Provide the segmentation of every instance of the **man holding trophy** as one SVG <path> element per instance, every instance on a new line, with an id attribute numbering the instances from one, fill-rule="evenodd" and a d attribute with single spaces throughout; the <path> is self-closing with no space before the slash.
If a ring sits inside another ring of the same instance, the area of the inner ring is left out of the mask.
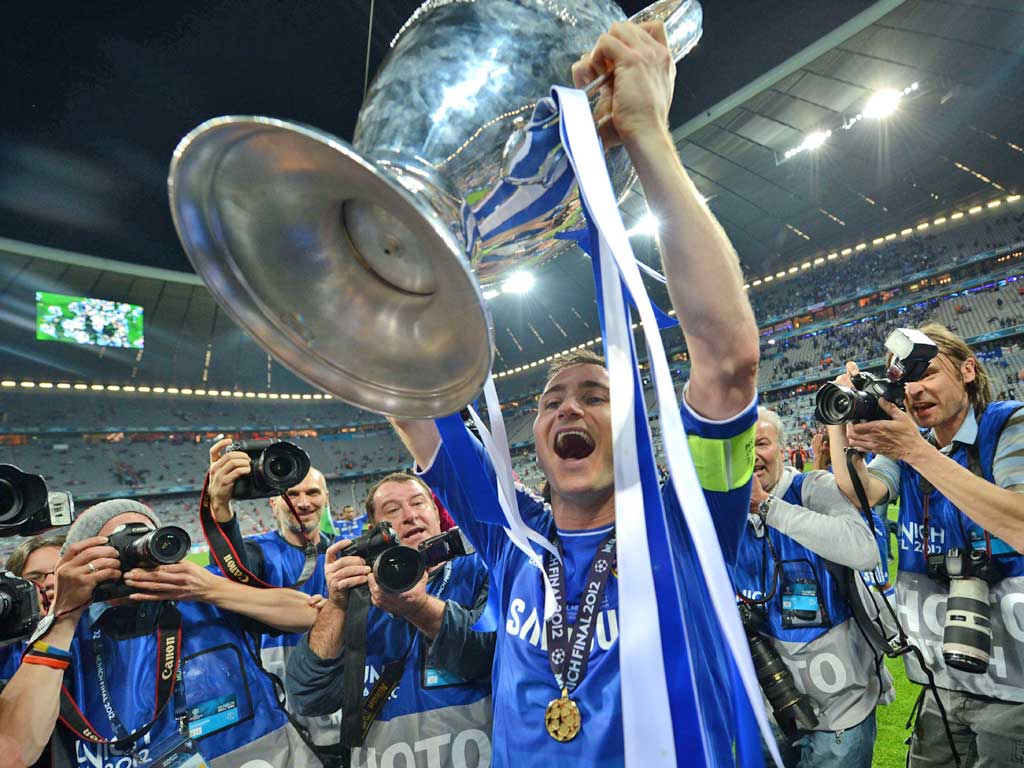
<path id="1" fill-rule="evenodd" d="M 602 359 L 588 353 L 565 356 L 553 366 L 539 401 L 534 433 L 538 462 L 551 488 L 550 506 L 518 487 L 518 509 L 527 526 L 556 545 L 562 558 L 546 556 L 544 568 L 554 591 L 554 611 L 546 620 L 543 576 L 498 526 L 480 523 L 477 514 L 481 502 L 465 492 L 459 476 L 469 470 L 456 464 L 442 447 L 435 422 L 392 418 L 394 426 L 429 483 L 488 563 L 501 615 L 493 681 L 494 718 L 493 765 L 537 764 L 553 760 L 566 765 L 614 766 L 624 763 L 618 624 L 618 595 L 615 534 L 615 482 L 609 376 Z M 675 73 L 662 24 L 615 24 L 573 68 L 575 84 L 581 88 L 607 72 L 594 117 L 606 148 L 623 143 L 636 169 L 650 207 L 661 223 L 660 244 L 669 291 L 685 336 L 693 366 L 681 409 L 699 478 L 727 561 L 732 561 L 745 522 L 753 464 L 758 335 L 734 250 L 682 167 L 667 126 Z M 721 670 L 720 648 L 689 648 L 694 678 L 713 700 L 718 687 L 732 684 L 713 670 Z M 678 557 L 696 559 L 677 504 L 670 493 L 665 495 L 671 546 Z M 708 764 L 733 765 L 733 751 L 716 741 L 706 756 Z M 703 712 L 714 721 L 717 715 L 712 703 Z M 719 706 L 720 720 L 732 717 Z"/>

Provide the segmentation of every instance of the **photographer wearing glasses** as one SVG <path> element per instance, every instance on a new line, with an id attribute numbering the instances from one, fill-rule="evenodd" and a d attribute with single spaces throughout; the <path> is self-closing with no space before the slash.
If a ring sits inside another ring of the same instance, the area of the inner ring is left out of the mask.
<path id="1" fill-rule="evenodd" d="M 892 698 L 892 678 L 858 627 L 850 602 L 848 569 L 871 570 L 879 563 L 879 549 L 866 523 L 838 490 L 833 476 L 821 470 L 802 474 L 785 461 L 784 426 L 778 414 L 764 407 L 758 409 L 755 449 L 755 480 L 752 487 L 749 523 L 741 543 L 733 575 L 744 607 L 741 611 L 751 644 L 759 679 L 775 714 L 776 723 L 785 736 L 780 745 L 787 764 L 816 767 L 870 768 L 876 732 L 875 707 L 884 698 Z M 795 686 L 782 684 L 778 675 L 780 662 L 787 669 Z"/>
<path id="2" fill-rule="evenodd" d="M 878 411 L 832 421 L 829 430 L 835 476 L 845 495 L 860 506 L 900 499 L 897 608 L 909 639 L 919 647 L 938 687 L 941 707 L 930 694 L 923 698 L 909 751 L 911 768 L 954 765 L 953 746 L 965 765 L 999 765 L 1008 735 L 1024 731 L 1024 555 L 1024 404 L 1012 401 L 993 402 L 986 372 L 964 340 L 938 324 L 927 324 L 919 332 L 899 329 L 885 342 L 893 356 L 886 397 L 873 395 Z M 847 372 L 834 382 L 844 398 L 860 399 L 871 386 L 854 363 L 847 363 Z M 905 655 L 908 676 L 919 684 L 927 683 L 927 673 L 913 655 Z M 867 467 L 859 454 L 853 454 L 854 477 L 847 470 L 846 446 L 878 454 Z M 904 398 L 905 411 L 891 402 Z"/>
<path id="3" fill-rule="evenodd" d="M 289 701 L 304 715 L 316 715 L 341 709 L 346 714 L 342 729 L 343 742 L 351 748 L 352 767 L 389 765 L 401 754 L 405 765 L 422 768 L 459 765 L 486 766 L 491 757 L 491 673 L 496 633 L 472 630 L 487 606 L 488 581 L 486 568 L 476 553 L 463 556 L 457 528 L 442 535 L 439 511 L 428 488 L 418 477 L 396 472 L 383 478 L 370 491 L 365 502 L 371 530 L 355 541 L 341 540 L 327 550 L 326 578 L 329 597 L 308 635 L 298 644 L 288 660 L 286 682 Z"/>

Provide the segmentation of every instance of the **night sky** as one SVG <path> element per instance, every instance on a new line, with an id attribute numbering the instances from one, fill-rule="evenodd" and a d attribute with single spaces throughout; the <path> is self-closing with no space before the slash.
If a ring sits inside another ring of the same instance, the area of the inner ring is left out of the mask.
<path id="1" fill-rule="evenodd" d="M 224 114 L 264 114 L 308 123 L 350 140 L 362 98 L 370 0 L 337 0 L 333 3 L 210 0 L 202 3 L 21 3 L 5 10 L 0 42 L 0 236 L 151 266 L 190 271 L 173 229 L 166 199 L 166 176 L 172 150 L 182 136 L 205 119 Z M 704 38 L 680 65 L 671 124 L 679 125 L 815 41 L 871 4 L 866 0 L 704 0 Z M 418 2 L 377 0 L 373 12 L 371 75 L 384 56 L 390 40 Z M 627 14 L 640 9 L 645 3 L 623 2 Z"/>

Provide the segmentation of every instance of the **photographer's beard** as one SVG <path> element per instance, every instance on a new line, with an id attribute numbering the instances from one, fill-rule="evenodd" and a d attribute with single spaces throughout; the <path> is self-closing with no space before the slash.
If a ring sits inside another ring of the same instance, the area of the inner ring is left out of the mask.
<path id="1" fill-rule="evenodd" d="M 298 546 L 304 546 L 307 539 L 317 542 L 319 538 L 319 526 L 322 510 L 316 509 L 307 511 L 296 509 L 297 515 L 293 514 L 283 501 L 275 500 L 272 505 L 275 513 L 275 517 L 279 531 L 286 540 Z"/>

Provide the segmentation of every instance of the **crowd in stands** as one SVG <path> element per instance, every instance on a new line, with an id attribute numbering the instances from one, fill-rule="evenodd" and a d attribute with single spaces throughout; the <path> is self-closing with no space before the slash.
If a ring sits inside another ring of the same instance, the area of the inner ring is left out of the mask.
<path id="1" fill-rule="evenodd" d="M 870 275 L 871 283 L 885 285 L 919 272 L 945 266 L 956 266 L 982 252 L 990 251 L 1024 240 L 1024 213 L 990 218 L 924 236 L 912 236 L 880 248 L 871 248 L 834 260 L 801 274 L 798 279 L 783 279 L 751 293 L 751 302 L 759 319 L 763 321 L 815 304 L 834 301 L 853 295 L 865 288 L 864 277 Z"/>
<path id="2" fill-rule="evenodd" d="M 379 418 L 336 400 L 300 401 L 244 398 L 167 397 L 86 392 L 48 393 L 13 391 L 0 392 L 0 431 L 21 437 L 0 443 L 0 461 L 40 475 L 85 500 L 118 493 L 138 495 L 201 541 L 201 532 L 193 525 L 209 447 L 214 435 L 243 429 L 298 432 L 300 436 L 287 438 L 300 444 L 327 476 L 333 496 L 358 503 L 373 479 L 405 464 L 404 449 Z M 1024 319 L 1024 281 L 1005 282 L 941 297 L 935 292 L 916 301 L 878 315 L 866 306 L 852 322 L 764 335 L 759 375 L 762 397 L 783 417 L 792 445 L 808 445 L 814 431 L 813 394 L 801 394 L 802 386 L 777 389 L 780 382 L 807 377 L 831 377 L 846 359 L 867 362 L 884 356 L 884 339 L 893 327 L 936 321 L 967 338 L 1018 326 Z M 750 294 L 760 317 L 794 314 L 808 305 L 835 300 L 858 284 L 849 279 L 849 270 L 871 275 L 875 286 L 928 269 L 961 264 L 977 254 L 1024 240 L 1024 214 L 993 217 L 925 237 L 913 237 L 836 260 Z M 516 458 L 532 439 L 535 404 L 532 391 L 504 413 L 516 471 L 526 485 L 539 491 L 543 477 L 535 463 Z M 1024 354 L 1012 339 L 979 346 L 990 368 L 997 397 L 1024 397 L 1024 385 L 1016 376 L 1024 366 Z M 241 504 L 239 521 L 245 535 L 268 529 L 273 520 L 266 504 Z M 359 426 L 370 431 L 335 436 L 328 433 L 342 426 Z M 653 425 L 656 449 L 660 452 L 660 437 L 656 420 Z M 514 379 L 503 386 L 507 390 L 517 386 Z"/>

